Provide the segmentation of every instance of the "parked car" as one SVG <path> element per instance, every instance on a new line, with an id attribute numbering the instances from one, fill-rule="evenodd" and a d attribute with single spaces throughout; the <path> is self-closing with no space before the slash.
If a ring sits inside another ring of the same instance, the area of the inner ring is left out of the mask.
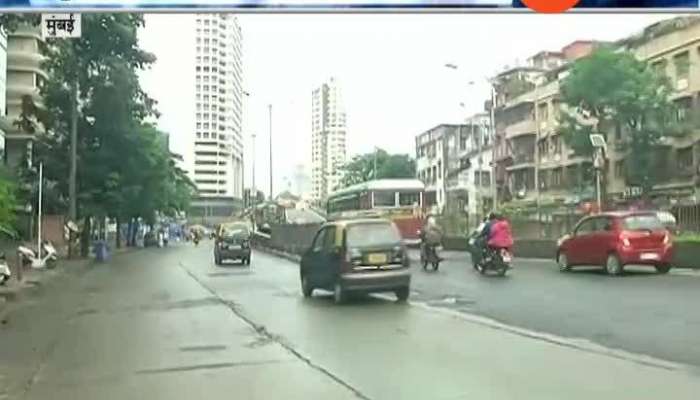
<path id="1" fill-rule="evenodd" d="M 400 234 L 393 222 L 382 219 L 360 219 L 358 220 L 339 220 L 324 224 L 316 234 L 310 247 L 302 257 L 300 265 L 300 277 L 302 290 L 304 297 L 310 297 L 315 289 L 324 289 L 333 291 L 335 303 L 341 303 L 346 299 L 348 292 L 394 292 L 400 302 L 409 298 L 411 278 L 408 255 Z"/>
<path id="2" fill-rule="evenodd" d="M 568 271 L 572 267 L 582 265 L 602 265 L 609 275 L 620 275 L 627 264 L 654 266 L 659 273 L 666 273 L 671 269 L 672 253 L 672 242 L 670 234 L 655 212 L 639 212 L 610 212 L 584 218 L 576 226 L 572 233 L 563 237 L 559 240 L 556 258 L 561 271 Z"/>
<path id="3" fill-rule="evenodd" d="M 215 233 L 214 259 L 216 265 L 221 265 L 224 260 L 240 260 L 243 265 L 250 265 L 251 259 L 250 237 L 251 233 L 246 224 L 240 223 L 229 223 L 220 225 Z"/>

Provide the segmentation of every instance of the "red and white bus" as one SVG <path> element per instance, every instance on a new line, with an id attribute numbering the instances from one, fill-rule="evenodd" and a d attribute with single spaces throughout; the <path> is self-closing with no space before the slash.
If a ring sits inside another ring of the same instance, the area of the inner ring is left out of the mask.
<path id="1" fill-rule="evenodd" d="M 392 220 L 398 228 L 405 242 L 414 243 L 419 240 L 418 232 L 422 225 L 425 201 L 424 196 L 425 186 L 419 179 L 381 179 L 366 182 L 338 190 L 330 195 L 327 202 L 328 217 L 332 219 L 351 218 L 366 216 L 381 216 Z"/>

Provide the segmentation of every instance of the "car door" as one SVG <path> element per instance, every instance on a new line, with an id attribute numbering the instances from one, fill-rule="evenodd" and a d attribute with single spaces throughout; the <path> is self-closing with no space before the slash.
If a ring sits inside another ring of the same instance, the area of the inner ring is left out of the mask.
<path id="1" fill-rule="evenodd" d="M 605 216 L 594 218 L 595 222 L 594 227 L 594 231 L 591 235 L 589 253 L 592 259 L 590 264 L 597 265 L 605 265 L 610 248 L 611 250 L 612 243 L 615 239 L 614 226 L 612 218 Z"/>
<path id="2" fill-rule="evenodd" d="M 591 247 L 592 234 L 595 230 L 595 223 L 594 219 L 590 218 L 582 221 L 578 224 L 574 231 L 571 240 L 566 249 L 567 256 L 570 264 L 575 265 L 589 264 L 593 258 L 587 252 Z"/>
<path id="3" fill-rule="evenodd" d="M 315 286 L 318 285 L 318 272 L 321 254 L 322 252 L 327 228 L 322 228 L 317 233 L 309 249 L 302 257 L 301 264 L 302 272 L 307 278 L 311 284 Z"/>
<path id="4" fill-rule="evenodd" d="M 340 253 L 338 252 L 339 244 L 337 240 L 336 234 L 339 228 L 335 226 L 328 226 L 326 230 L 323 242 L 323 246 L 318 259 L 317 274 L 319 286 L 325 288 L 332 288 L 338 275 L 340 267 Z"/>

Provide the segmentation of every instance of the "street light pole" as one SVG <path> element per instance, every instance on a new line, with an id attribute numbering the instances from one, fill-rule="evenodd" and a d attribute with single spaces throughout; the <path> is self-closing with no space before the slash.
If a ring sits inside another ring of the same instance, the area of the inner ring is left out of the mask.
<path id="1" fill-rule="evenodd" d="M 252 173 L 252 196 L 253 196 L 251 204 L 252 204 L 254 209 L 256 203 L 257 197 L 256 181 L 254 180 L 256 179 L 255 174 L 255 141 L 256 135 L 254 132 L 251 136 L 252 140 L 252 151 L 251 155 Z"/>
<path id="2" fill-rule="evenodd" d="M 536 211 L 538 223 L 540 222 L 541 215 L 540 212 L 540 192 L 539 175 L 540 171 L 539 164 L 540 159 L 539 148 L 540 131 L 539 110 L 539 80 L 536 80 L 535 84 L 534 99 L 534 118 L 536 127 L 535 131 L 534 166 L 534 177 L 536 201 Z"/>
<path id="3" fill-rule="evenodd" d="M 491 99 L 491 103 L 489 117 L 489 131 L 493 138 L 492 142 L 491 181 L 491 186 L 493 201 L 493 208 L 495 211 L 498 207 L 497 191 L 496 178 L 496 166 L 495 159 L 496 145 L 495 141 L 496 137 L 495 126 L 495 106 L 496 108 L 495 89 L 493 85 L 494 84 L 490 84 Z"/>
<path id="4" fill-rule="evenodd" d="M 269 159 L 270 157 L 269 165 L 270 169 L 269 174 L 269 197 L 271 201 L 273 198 L 273 163 L 272 140 L 272 105 L 270 104 L 268 105 L 269 119 Z"/>

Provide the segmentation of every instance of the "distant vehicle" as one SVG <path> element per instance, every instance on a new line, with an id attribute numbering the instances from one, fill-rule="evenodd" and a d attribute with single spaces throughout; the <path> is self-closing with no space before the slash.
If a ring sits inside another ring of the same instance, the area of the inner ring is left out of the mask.
<path id="1" fill-rule="evenodd" d="M 250 265 L 251 259 L 250 237 L 251 233 L 247 224 L 241 223 L 229 223 L 227 224 L 221 224 L 215 234 L 214 259 L 216 265 L 221 265 L 224 260 L 239 260 L 244 265 Z"/>
<path id="2" fill-rule="evenodd" d="M 300 277 L 302 290 L 304 297 L 310 297 L 315 289 L 333 290 L 335 302 L 339 304 L 346 299 L 348 292 L 394 292 L 400 302 L 409 298 L 411 275 L 409 269 L 409 258 L 397 227 L 390 221 L 382 219 L 359 219 L 355 220 L 343 220 L 326 223 L 317 233 L 310 247 L 301 258 Z"/>
<path id="3" fill-rule="evenodd" d="M 636 211 L 634 212 L 610 212 L 584 218 L 576 226 L 572 233 L 561 238 L 558 243 L 557 262 L 561 271 L 569 271 L 573 266 L 584 265 L 602 265 L 609 275 L 620 275 L 628 264 L 654 266 L 659 273 L 666 273 L 671 269 L 672 251 L 671 236 L 655 212 Z"/>
<path id="4" fill-rule="evenodd" d="M 5 285 L 5 284 L 11 277 L 11 271 L 6 260 L 6 257 L 4 252 L 0 252 L 0 286 Z"/>
<path id="5" fill-rule="evenodd" d="M 425 185 L 418 179 L 382 179 L 370 181 L 342 189 L 331 194 L 327 202 L 327 213 L 330 220 L 360 217 L 364 215 L 382 216 L 391 220 L 396 224 L 405 243 L 410 244 L 416 244 L 420 242 L 419 234 L 425 209 Z"/>

